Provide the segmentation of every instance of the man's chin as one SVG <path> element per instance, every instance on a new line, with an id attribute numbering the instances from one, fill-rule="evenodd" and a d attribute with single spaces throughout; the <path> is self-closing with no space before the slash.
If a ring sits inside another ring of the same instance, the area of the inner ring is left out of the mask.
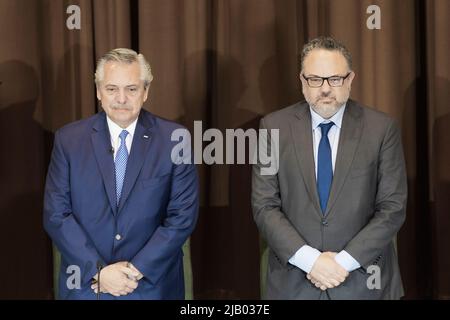
<path id="1" fill-rule="evenodd" d="M 110 119 L 117 124 L 122 127 L 125 126 L 127 126 L 135 120 L 135 117 L 129 112 L 131 111 L 125 112 L 117 112 L 117 109 L 116 111 L 110 114 L 109 115 Z"/>
<path id="2" fill-rule="evenodd" d="M 339 109 L 340 105 L 338 105 L 334 100 L 333 102 L 327 103 L 322 103 L 322 102 L 317 104 L 313 107 L 314 111 L 320 115 L 324 118 L 329 118 L 336 114 Z"/>
<path id="3" fill-rule="evenodd" d="M 339 109 L 339 105 L 335 103 L 321 103 L 316 105 L 317 108 L 324 111 L 330 111 L 328 112 L 337 111 Z"/>

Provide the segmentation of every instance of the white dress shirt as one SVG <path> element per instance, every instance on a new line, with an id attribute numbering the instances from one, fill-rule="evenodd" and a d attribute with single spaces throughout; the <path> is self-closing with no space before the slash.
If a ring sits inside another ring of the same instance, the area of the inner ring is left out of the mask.
<path id="1" fill-rule="evenodd" d="M 328 137 L 330 144 L 332 156 L 332 168 L 334 174 L 336 157 L 338 148 L 339 140 L 343 117 L 346 105 L 344 104 L 335 115 L 334 115 L 329 119 L 324 119 L 310 107 L 312 127 L 313 147 L 313 151 L 315 166 L 315 172 L 317 178 L 317 160 L 319 144 L 321 139 L 321 130 L 319 125 L 323 123 L 328 123 L 332 121 L 335 125 L 331 127 L 328 133 Z M 307 273 L 309 273 L 317 259 L 320 256 L 321 252 L 315 248 L 305 245 L 304 244 L 289 260 L 290 263 L 298 267 Z M 358 269 L 360 265 L 351 255 L 344 250 L 343 250 L 335 256 L 336 262 L 349 272 Z"/>
<path id="2" fill-rule="evenodd" d="M 113 149 L 114 153 L 114 161 L 121 142 L 120 135 L 120 134 L 123 130 L 127 130 L 128 131 L 128 135 L 126 136 L 125 143 L 127 148 L 128 154 L 130 154 L 132 143 L 133 138 L 137 122 L 137 119 L 126 128 L 124 129 L 122 128 L 114 122 L 107 116 L 107 122 L 110 134 L 111 141 L 111 145 Z"/>

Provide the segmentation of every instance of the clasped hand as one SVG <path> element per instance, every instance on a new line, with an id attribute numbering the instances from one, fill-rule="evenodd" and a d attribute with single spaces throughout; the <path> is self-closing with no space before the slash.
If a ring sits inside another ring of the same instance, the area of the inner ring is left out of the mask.
<path id="1" fill-rule="evenodd" d="M 334 258 L 337 253 L 331 252 L 324 252 L 318 257 L 311 270 L 307 275 L 307 279 L 311 281 L 316 287 L 322 289 L 320 290 L 325 290 L 336 287 L 343 283 L 349 274 L 345 269 L 336 262 Z"/>
<path id="2" fill-rule="evenodd" d="M 143 276 L 132 264 L 126 261 L 122 261 L 107 266 L 102 269 L 100 273 L 100 293 L 108 293 L 112 295 L 117 297 L 126 295 L 132 293 L 138 286 L 138 282 Z M 93 289 L 95 293 L 98 293 L 98 273 L 94 277 L 94 281 L 91 285 L 91 289 Z"/>

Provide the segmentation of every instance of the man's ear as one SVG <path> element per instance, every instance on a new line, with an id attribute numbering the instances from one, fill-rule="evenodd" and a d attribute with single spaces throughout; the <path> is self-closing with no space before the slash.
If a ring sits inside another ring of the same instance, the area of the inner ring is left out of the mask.
<path id="1" fill-rule="evenodd" d="M 144 93 L 143 102 L 147 102 L 146 101 L 148 97 L 149 89 L 150 85 L 148 85 L 147 88 L 144 88 L 145 92 Z"/>
<path id="2" fill-rule="evenodd" d="M 355 76 L 355 74 L 352 70 L 348 78 L 347 79 L 348 82 L 349 84 L 350 87 Z"/>
<path id="3" fill-rule="evenodd" d="M 299 73 L 299 78 L 301 82 L 302 87 L 302 91 L 306 90 L 304 89 L 307 88 L 307 83 L 303 76 L 302 72 Z"/>

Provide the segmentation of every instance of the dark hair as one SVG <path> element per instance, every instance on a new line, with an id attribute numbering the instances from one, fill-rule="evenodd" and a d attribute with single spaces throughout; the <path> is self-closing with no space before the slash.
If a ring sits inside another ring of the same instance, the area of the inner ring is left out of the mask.
<path id="1" fill-rule="evenodd" d="M 328 36 L 322 36 L 311 40 L 303 46 L 301 57 L 301 69 L 303 69 L 303 64 L 306 57 L 312 50 L 317 49 L 322 49 L 332 51 L 339 51 L 343 55 L 347 62 L 348 66 L 351 71 L 352 67 L 352 59 L 351 54 L 348 50 L 344 45 L 333 38 Z"/>

